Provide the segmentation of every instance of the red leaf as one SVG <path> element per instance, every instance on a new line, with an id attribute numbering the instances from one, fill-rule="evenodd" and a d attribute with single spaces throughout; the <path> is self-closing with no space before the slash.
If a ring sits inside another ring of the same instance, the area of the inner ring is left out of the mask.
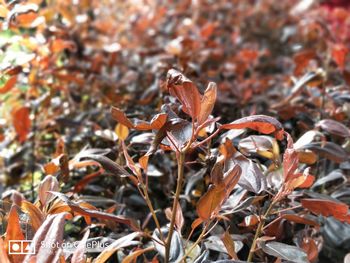
<path id="1" fill-rule="evenodd" d="M 64 50 L 65 49 L 67 49 L 73 52 L 75 52 L 77 49 L 76 44 L 72 41 L 61 39 L 56 39 L 51 42 L 51 47 L 50 45 L 51 52 L 56 53 L 58 53 Z"/>
<path id="2" fill-rule="evenodd" d="M 222 235 L 221 240 L 222 240 L 227 251 L 229 255 L 232 259 L 238 260 L 237 253 L 236 255 L 235 249 L 235 245 L 233 240 L 231 236 L 228 231 L 224 231 L 226 232 Z"/>
<path id="3" fill-rule="evenodd" d="M 18 217 L 17 209 L 15 205 L 12 205 L 11 209 L 9 213 L 7 221 L 8 223 L 6 230 L 5 245 L 7 251 L 9 246 L 9 241 L 14 240 L 23 240 L 25 239 L 21 229 L 19 215 Z M 23 255 L 10 255 L 11 261 L 11 262 L 15 263 L 19 263 L 23 261 Z"/>
<path id="4" fill-rule="evenodd" d="M 296 65 L 296 67 L 294 71 L 294 74 L 298 76 L 299 75 L 301 74 L 308 64 L 310 60 L 316 58 L 317 54 L 316 54 L 315 50 L 310 49 L 308 50 L 304 50 L 295 54 L 293 58 Z"/>
<path id="5" fill-rule="evenodd" d="M 28 214 L 30 218 L 30 222 L 35 232 L 36 231 L 37 231 L 43 222 L 44 220 L 44 215 L 38 207 L 31 203 L 25 200 L 22 200 L 21 204 L 21 208 L 24 212 Z"/>
<path id="6" fill-rule="evenodd" d="M 177 229 L 178 232 L 181 233 L 182 228 L 184 224 L 184 219 L 181 206 L 179 202 L 177 202 L 176 209 L 175 225 Z M 167 208 L 165 211 L 166 216 L 169 221 L 170 221 L 172 216 L 172 212 L 171 208 Z"/>
<path id="7" fill-rule="evenodd" d="M 312 238 L 308 237 L 307 237 L 305 238 L 304 238 L 302 243 L 301 248 L 307 253 L 309 261 L 312 263 L 314 263 L 318 261 L 318 248 L 315 242 Z"/>
<path id="8" fill-rule="evenodd" d="M 218 211 L 223 203 L 229 196 L 231 192 L 237 183 L 240 177 L 242 171 L 239 165 L 235 165 L 232 169 L 225 173 L 223 181 L 219 182 L 218 184 L 212 185 L 209 189 L 200 199 L 197 204 L 197 212 L 200 218 L 205 221 L 211 218 L 214 213 L 218 212 Z"/>
<path id="9" fill-rule="evenodd" d="M 225 190 L 226 194 L 225 199 L 227 199 L 238 182 L 242 173 L 242 170 L 240 166 L 239 165 L 235 165 L 235 166 L 224 174 L 224 178 L 223 181 L 225 185 Z"/>
<path id="10" fill-rule="evenodd" d="M 284 136 L 284 131 L 281 123 L 274 118 L 269 116 L 263 115 L 254 115 L 246 117 L 237 120 L 228 124 L 225 124 L 220 127 L 220 129 L 240 129 L 249 128 L 257 131 L 264 134 L 269 134 L 274 133 L 275 137 L 279 140 L 282 140 Z"/>
<path id="11" fill-rule="evenodd" d="M 42 206 L 45 207 L 48 202 L 53 198 L 53 195 L 48 191 L 58 191 L 59 187 L 59 183 L 55 176 L 54 177 L 50 175 L 48 175 L 40 182 L 38 190 L 39 199 Z"/>
<path id="12" fill-rule="evenodd" d="M 152 118 L 150 126 L 151 129 L 159 130 L 166 122 L 167 118 L 167 114 L 163 113 L 159 114 L 158 114 Z"/>
<path id="13" fill-rule="evenodd" d="M 142 249 L 138 249 L 132 252 L 124 258 L 123 259 L 122 263 L 132 263 L 137 262 L 137 258 L 141 255 L 149 251 L 151 251 L 155 249 L 154 247 L 149 247 Z"/>
<path id="14" fill-rule="evenodd" d="M 4 86 L 0 88 L 0 94 L 1 94 L 5 93 L 9 91 L 14 87 L 17 82 L 17 75 L 13 75 L 15 76 L 10 77 L 7 81 Z"/>
<path id="15" fill-rule="evenodd" d="M 207 39 L 213 34 L 214 30 L 215 29 L 217 25 L 214 23 L 206 23 L 200 30 L 200 34 L 202 38 Z"/>
<path id="16" fill-rule="evenodd" d="M 129 128 L 134 128 L 134 126 L 132 122 L 128 119 L 124 112 L 119 109 L 115 107 L 112 107 L 111 110 L 112 117 L 117 121 L 125 126 Z"/>
<path id="17" fill-rule="evenodd" d="M 30 115 L 30 109 L 27 107 L 22 107 L 18 109 L 15 109 L 12 113 L 13 124 L 17 134 L 20 142 L 24 142 L 26 140 L 31 128 L 31 121 L 29 117 Z"/>
<path id="18" fill-rule="evenodd" d="M 286 182 L 291 179 L 292 179 L 295 172 L 298 166 L 298 162 L 299 160 L 298 155 L 293 146 L 293 141 L 291 137 L 288 133 L 286 133 L 287 137 L 287 148 L 284 153 L 283 158 L 283 173 L 284 181 Z"/>
<path id="19" fill-rule="evenodd" d="M 344 70 L 345 63 L 346 61 L 346 57 L 349 51 L 347 47 L 342 44 L 335 44 L 332 49 L 332 56 L 334 60 L 337 64 L 340 69 L 343 70 Z"/>
<path id="20" fill-rule="evenodd" d="M 196 86 L 186 77 L 181 73 L 176 70 L 172 69 L 167 72 L 167 87 L 171 95 L 177 98 L 181 103 L 183 107 L 183 111 L 192 117 L 193 121 L 197 119 L 199 115 L 201 106 L 201 96 Z"/>
<path id="21" fill-rule="evenodd" d="M 32 261 L 35 257 L 35 262 L 49 263 L 50 262 L 57 262 L 62 252 L 60 248 L 63 242 L 63 236 L 65 221 L 65 217 L 66 213 L 58 213 L 60 214 L 49 215 L 47 218 L 38 230 L 35 235 L 32 242 L 32 246 L 30 252 L 35 252 L 35 254 L 31 254 L 27 255 L 24 261 L 25 263 L 34 262 Z M 50 246 L 49 244 L 59 244 L 55 246 Z M 43 246 L 42 244 L 48 244 L 47 246 Z"/>
<path id="22" fill-rule="evenodd" d="M 95 178 L 99 176 L 103 173 L 103 169 L 100 169 L 96 172 L 94 172 L 89 174 L 85 176 L 75 184 L 74 188 L 74 192 L 77 193 L 83 190 L 86 185 L 91 181 L 95 179 Z"/>
<path id="23" fill-rule="evenodd" d="M 84 235 L 82 239 L 79 243 L 79 244 L 75 250 L 72 257 L 71 262 L 72 263 L 85 263 L 86 261 L 86 259 L 84 255 L 86 250 L 86 242 L 90 233 L 90 232 L 89 228 Z"/>
<path id="24" fill-rule="evenodd" d="M 190 232 L 193 232 L 199 225 L 203 223 L 203 220 L 200 218 L 195 219 L 192 223 L 191 226 L 192 231 Z"/>
<path id="25" fill-rule="evenodd" d="M 309 225 L 318 227 L 320 225 L 317 222 L 306 218 L 295 214 L 284 214 L 280 216 L 280 219 L 285 219 L 289 221 L 296 222 L 294 223 Z"/>
<path id="26" fill-rule="evenodd" d="M 98 257 L 94 259 L 94 262 L 97 263 L 103 263 L 107 261 L 116 251 L 122 248 L 135 244 L 139 243 L 135 241 L 132 241 L 141 234 L 138 232 L 133 232 L 133 233 L 126 235 L 125 235 L 120 238 L 116 240 L 110 245 L 103 250 L 98 256 Z"/>
<path id="27" fill-rule="evenodd" d="M 220 162 L 216 162 L 213 167 L 210 174 L 211 179 L 211 183 L 215 184 L 219 184 L 223 179 L 223 163 L 219 161 Z"/>
<path id="28" fill-rule="evenodd" d="M 131 129 L 142 130 L 150 130 L 154 129 L 155 130 L 159 130 L 166 122 L 167 118 L 167 114 L 164 113 L 158 114 L 152 118 L 151 122 L 147 122 L 136 118 L 130 120 L 125 114 L 124 112 L 119 109 L 115 107 L 112 107 L 111 110 L 112 117 L 119 123 Z"/>
<path id="29" fill-rule="evenodd" d="M 217 95 L 217 87 L 215 83 L 211 82 L 210 82 L 201 100 L 200 110 L 198 118 L 198 121 L 199 125 L 205 122 L 213 110 Z"/>
<path id="30" fill-rule="evenodd" d="M 293 178 L 286 183 L 286 188 L 292 190 L 293 190 L 296 188 L 307 188 L 311 187 L 315 180 L 315 178 L 313 175 L 305 174 L 301 174 L 299 173 L 295 175 L 297 177 Z"/>
<path id="31" fill-rule="evenodd" d="M 318 215 L 320 214 L 327 217 L 328 216 L 332 216 L 341 221 L 349 221 L 348 208 L 348 206 L 344 203 L 327 200 L 317 199 L 303 199 L 302 198 L 301 203 L 303 207 L 309 210 L 313 213 Z"/>
<path id="32" fill-rule="evenodd" d="M 141 172 L 140 167 L 136 166 L 136 165 L 130 156 L 127 151 L 127 149 L 124 142 L 122 142 L 122 146 L 124 155 L 126 162 L 126 163 L 128 167 L 133 173 L 133 174 L 139 178 L 139 180 L 142 180 L 141 176 L 142 176 Z"/>
<path id="33" fill-rule="evenodd" d="M 130 219 L 124 218 L 124 217 L 100 211 L 89 209 L 84 208 L 77 203 L 72 201 L 65 195 L 61 193 L 57 192 L 49 192 L 56 196 L 68 205 L 72 211 L 73 211 L 84 216 L 88 216 L 106 220 L 109 220 L 128 225 L 135 230 L 138 230 L 137 226 L 135 226 L 134 222 Z"/>
<path id="34" fill-rule="evenodd" d="M 5 247 L 5 244 L 2 238 L 0 238 L 0 262 L 3 263 L 11 263 L 10 260 L 7 255 L 7 251 Z"/>
<path id="35" fill-rule="evenodd" d="M 218 185 L 212 185 L 209 189 L 200 199 L 197 204 L 197 209 L 196 209 L 199 216 L 203 221 L 210 219 L 212 215 L 217 209 L 224 199 L 225 197 L 225 187 L 224 183 L 222 183 Z"/>

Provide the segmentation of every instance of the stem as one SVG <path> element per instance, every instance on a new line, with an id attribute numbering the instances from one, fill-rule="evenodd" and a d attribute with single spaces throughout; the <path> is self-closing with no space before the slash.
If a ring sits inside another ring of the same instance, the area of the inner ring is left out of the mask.
<path id="1" fill-rule="evenodd" d="M 32 136 L 32 147 L 31 152 L 32 156 L 31 173 L 31 193 L 32 201 L 35 202 L 35 197 L 34 180 L 34 176 L 36 165 L 36 155 L 35 151 L 36 147 L 36 143 L 37 123 L 37 106 L 33 104 L 33 112 L 34 116 L 32 130 L 33 135 Z"/>
<path id="2" fill-rule="evenodd" d="M 187 251 L 184 256 L 183 256 L 179 262 L 183 262 L 185 261 L 187 257 L 191 252 L 198 244 L 202 239 L 205 236 L 207 227 L 209 224 L 209 223 L 205 225 L 200 235 L 197 239 Z"/>
<path id="3" fill-rule="evenodd" d="M 168 235 L 165 246 L 165 263 L 169 262 L 170 251 L 172 236 L 173 235 L 176 216 L 177 206 L 182 188 L 182 183 L 184 175 L 184 164 L 187 147 L 184 150 L 180 151 L 178 161 L 178 173 L 177 184 L 174 201 L 173 200 L 172 214 Z"/>
<path id="4" fill-rule="evenodd" d="M 148 192 L 148 191 L 143 184 L 142 188 L 144 193 L 145 200 L 152 215 L 154 221 L 159 232 L 160 238 L 163 242 L 163 243 L 165 242 L 164 239 L 159 222 L 154 209 L 149 197 Z"/>
<path id="5" fill-rule="evenodd" d="M 273 200 L 263 216 L 261 218 L 260 216 L 260 221 L 256 231 L 255 234 L 252 245 L 250 249 L 249 254 L 247 260 L 247 262 L 251 262 L 253 258 L 254 253 L 256 248 L 257 242 L 257 240 L 261 234 L 263 228 L 265 224 L 266 219 L 270 213 L 270 212 L 273 207 L 275 203 Z"/>
<path id="6" fill-rule="evenodd" d="M 303 205 L 295 205 L 297 206 L 290 207 L 276 211 L 273 213 L 271 214 L 278 214 L 286 211 L 293 210 L 299 208 L 303 207 L 301 206 Z"/>

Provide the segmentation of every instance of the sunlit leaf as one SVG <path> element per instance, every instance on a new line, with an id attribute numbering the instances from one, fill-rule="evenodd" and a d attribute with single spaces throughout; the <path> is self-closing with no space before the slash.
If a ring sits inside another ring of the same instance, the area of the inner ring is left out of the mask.
<path id="1" fill-rule="evenodd" d="M 211 218 L 213 214 L 219 210 L 221 205 L 228 197 L 240 178 L 242 169 L 237 165 L 225 173 L 223 181 L 217 184 L 211 185 L 209 189 L 200 199 L 197 204 L 197 212 L 200 218 L 205 221 Z"/>
<path id="2" fill-rule="evenodd" d="M 318 139 L 324 139 L 324 135 L 321 132 L 313 130 L 310 130 L 303 134 L 294 144 L 294 148 L 296 149 L 300 149 L 306 145 L 311 143 L 317 140 Z"/>
<path id="3" fill-rule="evenodd" d="M 53 197 L 53 195 L 48 191 L 58 191 L 59 189 L 59 184 L 56 178 L 50 175 L 48 175 L 40 182 L 38 191 L 40 202 L 43 205 L 41 206 L 45 206 Z"/>
<path id="4" fill-rule="evenodd" d="M 152 247 L 147 247 L 149 248 L 142 249 L 138 249 L 126 256 L 122 261 L 122 263 L 131 263 L 136 261 L 139 256 L 149 251 L 151 251 L 155 249 Z"/>
<path id="5" fill-rule="evenodd" d="M 222 240 L 228 253 L 232 259 L 238 259 L 238 257 L 235 251 L 235 244 L 231 236 L 228 231 L 225 231 L 225 232 L 222 237 Z"/>
<path id="6" fill-rule="evenodd" d="M 197 213 L 202 220 L 205 221 L 211 218 L 212 214 L 217 210 L 220 204 L 221 204 L 225 197 L 225 187 L 224 183 L 222 183 L 218 185 L 212 185 L 209 189 L 200 199 L 197 204 Z"/>
<path id="7" fill-rule="evenodd" d="M 296 64 L 296 67 L 294 71 L 294 74 L 298 76 L 299 75 L 300 75 L 307 66 L 308 65 L 310 60 L 315 59 L 317 55 L 315 50 L 311 49 L 307 49 L 309 50 L 305 50 L 301 51 L 294 55 L 293 59 L 295 64 Z"/>
<path id="8" fill-rule="evenodd" d="M 110 245 L 103 250 L 93 262 L 96 263 L 103 263 L 107 261 L 116 251 L 125 247 L 126 247 L 137 244 L 139 242 L 133 241 L 137 237 L 141 234 L 137 232 L 133 232 L 133 233 L 127 235 L 120 238 L 116 240 Z"/>
<path id="9" fill-rule="evenodd" d="M 17 82 L 17 75 L 13 75 L 15 76 L 11 76 L 6 82 L 0 89 L 0 94 L 1 94 L 5 93 L 9 91 L 14 87 Z"/>
<path id="10" fill-rule="evenodd" d="M 182 209 L 180 203 L 178 202 L 176 206 L 177 212 L 176 211 L 175 221 L 175 225 L 179 233 L 181 234 L 181 231 L 184 224 L 184 219 Z M 167 208 L 165 211 L 167 217 L 170 222 L 172 216 L 172 212 L 170 208 Z"/>
<path id="11" fill-rule="evenodd" d="M 12 115 L 13 125 L 15 129 L 18 136 L 18 138 L 20 142 L 24 142 L 26 140 L 31 128 L 30 111 L 31 110 L 27 107 L 24 106 L 19 108 L 12 111 Z"/>
<path id="12" fill-rule="evenodd" d="M 137 177 L 141 178 L 141 172 L 140 167 L 137 166 L 130 156 L 127 151 L 127 149 L 124 143 L 124 141 L 122 144 L 124 156 L 126 161 L 126 163 L 128 167 Z"/>
<path id="13" fill-rule="evenodd" d="M 8 14 L 9 10 L 2 4 L 0 6 L 0 17 L 2 18 L 6 18 Z"/>
<path id="14" fill-rule="evenodd" d="M 290 261 L 298 263 L 305 263 L 309 262 L 307 256 L 307 254 L 301 249 L 297 247 L 273 241 L 274 242 L 262 243 L 262 248 L 264 252 L 270 255 Z"/>
<path id="15" fill-rule="evenodd" d="M 318 227 L 319 226 L 318 222 L 311 220 L 304 216 L 300 216 L 295 214 L 284 214 L 279 217 L 287 220 L 290 221 L 300 224 L 302 224 L 309 225 Z"/>
<path id="16" fill-rule="evenodd" d="M 337 63 L 338 67 L 342 70 L 344 70 L 346 59 L 346 57 L 349 52 L 349 50 L 345 45 L 341 44 L 335 44 L 332 49 L 332 56 L 333 60 Z"/>
<path id="17" fill-rule="evenodd" d="M 296 188 L 310 188 L 315 180 L 315 178 L 313 175 L 305 174 L 299 174 L 295 175 L 295 178 L 290 179 L 286 184 L 286 188 L 290 190 L 294 190 Z"/>
<path id="18" fill-rule="evenodd" d="M 21 209 L 25 212 L 30 216 L 30 222 L 33 227 L 34 230 L 37 231 L 43 222 L 44 220 L 44 216 L 40 209 L 31 203 L 25 200 L 23 200 L 21 204 Z"/>
<path id="19" fill-rule="evenodd" d="M 263 157 L 273 160 L 277 161 L 279 157 L 279 147 L 277 142 L 273 137 L 261 135 L 255 136 L 257 135 L 252 135 L 247 137 L 240 140 L 239 145 L 241 152 L 248 153 L 254 153 L 258 154 Z"/>
<path id="20" fill-rule="evenodd" d="M 227 124 L 222 125 L 220 128 L 223 129 L 242 129 L 247 128 L 252 129 L 264 134 L 269 134 L 274 133 L 275 137 L 279 140 L 282 140 L 284 136 L 284 131 L 281 123 L 274 118 L 264 115 L 253 115 L 251 116 L 245 117 L 232 122 Z"/>
<path id="21" fill-rule="evenodd" d="M 167 114 L 164 113 L 158 114 L 152 118 L 153 119 L 149 122 L 144 121 L 134 118 L 135 119 L 130 119 L 126 116 L 124 112 L 119 109 L 115 107 L 112 107 L 111 110 L 112 117 L 121 124 L 125 126 L 130 129 L 143 130 L 159 130 L 166 122 L 167 118 Z"/>
<path id="22" fill-rule="evenodd" d="M 11 239 L 12 240 L 25 240 L 25 237 L 22 231 L 20 223 L 21 223 L 19 216 L 17 212 L 17 208 L 16 205 L 12 205 L 11 208 L 10 212 L 9 212 L 7 221 L 8 223 L 6 230 L 6 236 L 4 241 L 6 250 L 7 252 L 9 247 Z M 22 262 L 24 257 L 23 253 L 18 255 L 14 254 L 15 255 L 10 255 L 11 262 L 18 263 Z"/>
<path id="23" fill-rule="evenodd" d="M 210 235 L 212 236 L 208 237 L 204 243 L 206 248 L 213 251 L 223 253 L 228 253 L 225 243 L 222 238 L 218 235 Z M 233 248 L 235 253 L 237 253 L 241 250 L 243 246 L 243 242 L 234 240 L 232 239 L 232 235 L 229 235 L 229 237 L 227 236 L 228 239 L 230 236 L 231 241 L 229 241 L 234 243 L 232 244 L 231 242 L 231 246 L 233 245 L 235 247 L 231 247 L 231 250 Z"/>
<path id="24" fill-rule="evenodd" d="M 7 250 L 6 249 L 5 244 L 2 238 L 0 238 L 0 262 L 5 263 L 11 263 L 11 262 L 7 254 Z"/>
<path id="25" fill-rule="evenodd" d="M 318 257 L 319 251 L 318 253 L 318 248 L 314 239 L 307 237 L 305 238 L 304 238 L 302 243 L 301 248 L 307 253 L 309 261 L 312 263 L 314 263 L 318 261 Z"/>
<path id="26" fill-rule="evenodd" d="M 167 74 L 167 86 L 171 95 L 177 98 L 181 103 L 185 112 L 191 116 L 193 120 L 197 119 L 201 110 L 201 96 L 195 84 L 178 71 L 173 69 L 170 69 Z"/>
<path id="27" fill-rule="evenodd" d="M 125 224 L 136 230 L 137 229 L 138 229 L 134 222 L 130 219 L 124 218 L 126 217 L 118 216 L 113 214 L 100 211 L 96 210 L 87 209 L 75 202 L 70 200 L 67 196 L 61 193 L 57 192 L 49 192 L 56 196 L 70 207 L 71 210 L 79 214 L 84 216 L 88 216 L 106 220 L 116 221 L 114 222 Z"/>
<path id="28" fill-rule="evenodd" d="M 298 166 L 298 155 L 294 148 L 293 143 L 293 141 L 291 137 L 287 132 L 287 148 L 284 153 L 283 158 L 283 175 L 285 182 L 289 181 L 294 175 Z"/>
<path id="29" fill-rule="evenodd" d="M 90 230 L 87 230 L 82 239 L 82 240 L 79 241 L 79 243 L 74 252 L 71 261 L 71 263 L 84 263 L 86 262 L 86 258 L 84 254 L 85 254 L 86 248 L 86 242 L 89 236 L 90 232 Z"/>
<path id="30" fill-rule="evenodd" d="M 65 49 L 67 49 L 73 52 L 75 52 L 77 49 L 76 45 L 74 42 L 66 40 L 60 39 L 54 39 L 51 43 L 51 47 L 50 45 L 51 50 L 53 53 L 57 53 L 62 51 Z"/>
<path id="31" fill-rule="evenodd" d="M 198 117 L 198 123 L 201 124 L 206 121 L 209 116 L 213 110 L 216 99 L 217 93 L 217 87 L 215 83 L 211 82 L 210 82 L 201 100 L 199 116 Z"/>
<path id="32" fill-rule="evenodd" d="M 314 152 L 310 151 L 297 151 L 298 157 L 298 159 L 300 163 L 304 163 L 310 165 L 314 164 L 318 159 L 317 155 Z"/>
<path id="33" fill-rule="evenodd" d="M 24 261 L 26 263 L 32 262 L 33 258 L 39 262 L 47 263 L 52 262 L 56 262 L 60 256 L 62 252 L 61 248 L 63 241 L 63 236 L 65 221 L 65 213 L 59 213 L 61 214 L 49 215 L 35 234 L 33 239 L 29 253 L 26 257 Z M 56 244 L 54 247 L 49 245 L 45 246 L 41 244 Z"/>
<path id="34" fill-rule="evenodd" d="M 310 211 L 315 214 L 319 215 L 328 216 L 332 216 L 341 221 L 345 221 L 343 220 L 349 221 L 348 208 L 348 206 L 344 203 L 327 200 L 317 199 L 302 199 L 301 202 L 302 206 Z"/>

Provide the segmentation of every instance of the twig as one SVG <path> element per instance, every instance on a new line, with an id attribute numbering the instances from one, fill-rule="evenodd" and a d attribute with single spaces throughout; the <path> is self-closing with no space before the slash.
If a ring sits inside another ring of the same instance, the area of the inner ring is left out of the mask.
<path id="1" fill-rule="evenodd" d="M 157 217 L 151 201 L 150 202 L 150 198 L 148 194 L 148 190 L 142 182 L 141 187 L 141 189 L 139 188 L 140 191 L 142 196 L 146 202 L 147 205 L 151 213 L 153 219 L 159 232 L 160 238 L 164 244 L 163 245 L 165 244 L 165 240 L 162 233 L 161 229 L 160 224 Z M 142 192 L 141 190 L 142 188 Z"/>
<path id="2" fill-rule="evenodd" d="M 262 217 L 260 217 L 260 221 L 256 231 L 255 234 L 252 245 L 250 249 L 249 254 L 247 260 L 247 262 L 251 262 L 253 258 L 254 253 L 256 248 L 257 242 L 257 240 L 261 234 L 263 228 L 265 223 L 266 219 L 270 213 L 270 212 L 273 207 L 275 203 L 273 200 L 270 205 Z"/>
<path id="3" fill-rule="evenodd" d="M 204 144 L 208 141 L 210 140 L 217 135 L 220 131 L 219 127 L 217 130 L 205 139 L 202 141 L 196 144 L 194 144 L 192 148 L 198 147 Z"/>
<path id="4" fill-rule="evenodd" d="M 183 256 L 179 262 L 183 262 L 187 259 L 186 258 L 191 252 L 198 244 L 207 233 L 206 234 L 206 230 L 208 226 L 211 223 L 209 222 L 210 223 L 206 224 L 202 231 L 200 235 L 197 239 L 187 251 L 184 256 Z"/>
<path id="5" fill-rule="evenodd" d="M 165 262 L 168 263 L 169 261 L 170 249 L 171 245 L 171 241 L 174 229 L 177 207 L 178 202 L 182 188 L 182 184 L 184 173 L 184 164 L 187 147 L 179 153 L 178 162 L 178 172 L 177 185 L 172 210 L 172 215 L 167 239 L 165 247 Z"/>
<path id="6" fill-rule="evenodd" d="M 36 127 L 37 109 L 37 105 L 33 104 L 33 116 L 34 114 L 32 129 L 32 140 L 31 145 L 32 147 L 31 152 L 32 156 L 31 173 L 31 194 L 32 200 L 34 203 L 35 199 L 34 180 L 34 176 L 36 164 L 36 156 L 35 152 L 36 144 Z"/>

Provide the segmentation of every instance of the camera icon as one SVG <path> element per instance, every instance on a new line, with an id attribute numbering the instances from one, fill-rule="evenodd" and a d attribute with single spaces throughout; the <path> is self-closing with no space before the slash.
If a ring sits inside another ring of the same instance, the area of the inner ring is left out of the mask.
<path id="1" fill-rule="evenodd" d="M 9 254 L 35 254 L 35 248 L 33 245 L 33 250 L 31 250 L 32 246 L 31 247 L 32 241 L 33 240 L 9 240 L 9 244 L 8 249 Z"/>

